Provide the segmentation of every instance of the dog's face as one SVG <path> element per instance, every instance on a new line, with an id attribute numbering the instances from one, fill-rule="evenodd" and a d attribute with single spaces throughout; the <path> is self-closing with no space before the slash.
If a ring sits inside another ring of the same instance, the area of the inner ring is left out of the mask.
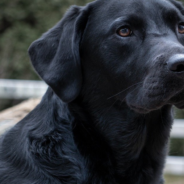
<path id="1" fill-rule="evenodd" d="M 51 87 L 60 98 L 65 102 L 69 102 L 76 98 L 80 93 L 82 87 L 85 88 L 85 81 L 93 81 L 93 75 L 98 75 L 101 79 L 94 81 L 91 85 L 101 89 L 96 91 L 103 92 L 105 96 L 115 100 L 119 100 L 126 103 L 132 109 L 140 113 L 145 113 L 159 108 L 166 104 L 173 104 L 180 108 L 184 107 L 184 14 L 184 10 L 181 4 L 170 0 L 110 0 L 106 1 L 100 0 L 91 4 L 84 8 L 76 8 L 70 11 L 60 23 L 40 39 L 33 43 L 30 49 L 30 54 L 33 65 L 39 74 Z"/>
<path id="2" fill-rule="evenodd" d="M 126 101 L 129 107 L 139 112 L 143 113 L 157 109 L 166 104 L 173 104 L 180 108 L 184 107 L 184 27 L 184 16 L 182 13 L 182 7 L 170 1 L 162 0 L 122 0 L 120 1 L 112 0 L 102 6 L 103 8 L 99 6 L 92 15 L 86 28 L 82 44 L 82 52 L 85 57 L 89 57 L 91 62 L 95 65 L 101 67 L 101 75 L 106 75 L 107 78 L 111 78 L 109 81 L 110 88 L 114 89 L 111 96 L 121 101 Z"/>

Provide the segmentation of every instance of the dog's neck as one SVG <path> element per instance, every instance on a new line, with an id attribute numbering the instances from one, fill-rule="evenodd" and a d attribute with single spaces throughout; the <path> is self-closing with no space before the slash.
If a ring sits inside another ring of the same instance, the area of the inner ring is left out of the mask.
<path id="1" fill-rule="evenodd" d="M 125 102 L 120 102 L 110 103 L 106 101 L 108 100 L 101 98 L 98 100 L 94 98 L 96 100 L 84 100 L 80 99 L 76 100 L 74 104 L 79 107 L 79 111 L 74 113 L 83 114 L 87 114 L 89 116 L 87 118 L 83 117 L 83 122 L 76 121 L 76 126 L 81 127 L 81 135 L 76 135 L 76 140 L 79 139 L 79 147 L 82 139 L 93 139 L 95 142 L 86 141 L 86 145 L 83 145 L 83 147 L 89 147 L 90 144 L 92 150 L 89 150 L 89 154 L 94 149 L 98 149 L 98 155 L 100 151 L 104 158 L 99 158 L 107 164 L 107 161 L 112 160 L 108 164 L 115 168 L 119 175 L 126 177 L 128 175 L 132 175 L 130 171 L 133 168 L 138 167 L 137 170 L 140 170 L 146 167 L 148 163 L 153 162 L 153 167 L 151 172 L 157 172 L 158 175 L 161 171 L 164 164 L 162 160 L 162 163 L 158 158 L 165 156 L 167 153 L 167 145 L 173 118 L 172 115 L 172 109 L 171 105 L 167 105 L 163 107 L 158 110 L 153 111 L 147 114 L 139 114 L 135 112 L 128 107 Z M 93 162 L 98 164 L 98 169 L 100 166 L 100 162 Z M 82 134 L 87 135 L 87 136 L 82 137 Z M 100 169 L 104 169 L 103 167 Z"/>
<path id="2" fill-rule="evenodd" d="M 87 160 L 86 163 L 95 170 L 97 169 L 107 173 L 111 172 L 125 178 L 126 178 L 132 175 L 132 169 L 136 167 L 140 171 L 139 175 L 142 175 L 143 170 L 147 167 L 148 163 L 152 162 L 153 168 L 148 168 L 155 174 L 160 174 L 164 163 L 157 158 L 165 156 L 167 152 L 167 144 L 171 126 L 172 124 L 172 117 L 171 106 L 167 105 L 158 110 L 153 111 L 147 114 L 139 114 L 133 111 L 124 103 L 117 102 L 110 106 L 109 103 L 107 103 L 101 98 L 100 104 L 93 100 L 89 101 L 79 98 L 68 104 L 64 104 L 54 93 L 46 96 L 54 100 L 48 100 L 49 106 L 54 106 L 50 109 L 54 109 L 54 114 L 62 120 L 65 119 L 70 122 L 72 127 L 70 129 L 73 133 L 75 143 L 80 154 Z M 94 165 L 94 163 L 98 163 L 98 165 Z M 62 111 L 66 111 L 63 114 Z M 49 116 L 47 119 L 51 119 Z M 54 126 L 59 126 L 55 124 Z"/>

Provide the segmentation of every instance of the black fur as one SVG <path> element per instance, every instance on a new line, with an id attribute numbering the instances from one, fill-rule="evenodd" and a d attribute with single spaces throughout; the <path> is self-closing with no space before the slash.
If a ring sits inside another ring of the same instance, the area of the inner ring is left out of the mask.
<path id="1" fill-rule="evenodd" d="M 33 66 L 41 78 L 47 83 L 49 87 L 40 104 L 29 114 L 2 137 L 0 144 L 0 184 L 164 184 L 162 174 L 166 156 L 170 131 L 172 124 L 172 104 L 182 109 L 184 105 L 184 72 L 182 68 L 184 64 L 184 35 L 178 32 L 178 24 L 184 21 L 183 8 L 180 3 L 170 0 L 98 0 L 83 7 L 73 6 L 59 23 L 31 45 L 29 49 L 29 53 Z M 122 27 L 130 27 L 133 33 L 127 37 L 121 37 L 117 31 Z M 180 67 L 175 70 L 172 65 L 179 61 Z M 180 61 L 172 59 L 179 55 Z"/>

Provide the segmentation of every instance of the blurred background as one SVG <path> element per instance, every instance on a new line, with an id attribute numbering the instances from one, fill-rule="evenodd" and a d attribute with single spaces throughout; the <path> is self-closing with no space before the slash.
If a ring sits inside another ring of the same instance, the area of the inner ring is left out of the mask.
<path id="1" fill-rule="evenodd" d="M 50 28 L 54 26 L 61 18 L 70 5 L 76 4 L 77 5 L 83 5 L 91 1 L 89 0 L 0 0 L 0 111 L 4 112 L 3 110 L 13 106 L 31 97 L 39 97 L 45 91 L 46 85 L 39 83 L 35 83 L 35 81 L 20 81 L 23 80 L 39 80 L 38 76 L 35 73 L 30 63 L 27 51 L 30 44 Z M 176 109 L 175 110 L 176 125 L 172 134 L 170 145 L 170 154 L 171 158 L 168 162 L 168 166 L 166 169 L 166 184 L 184 184 L 184 120 L 176 120 L 184 118 L 184 111 Z M 0 120 L 0 130 L 2 124 L 5 122 Z M 12 80 L 5 80 L 3 79 L 14 79 Z M 25 95 L 25 90 L 28 95 Z"/>
<path id="2" fill-rule="evenodd" d="M 27 52 L 29 46 L 33 41 L 41 36 L 45 32 L 50 28 L 54 26 L 62 17 L 66 10 L 72 5 L 84 5 L 91 0 L 0 0 L 0 79 L 21 79 L 38 80 L 39 78 L 33 70 L 31 65 L 29 59 Z M 19 100 L 10 100 L 0 99 L 0 110 L 6 108 L 15 104 L 19 102 Z"/>

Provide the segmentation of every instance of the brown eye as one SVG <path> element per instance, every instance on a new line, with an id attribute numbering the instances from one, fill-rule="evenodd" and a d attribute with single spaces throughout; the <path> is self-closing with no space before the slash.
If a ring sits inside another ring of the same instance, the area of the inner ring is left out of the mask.
<path id="1" fill-rule="evenodd" d="M 117 34 L 123 37 L 127 37 L 131 35 L 132 33 L 131 29 L 128 27 L 124 27 L 120 28 L 117 32 Z"/>
<path id="2" fill-rule="evenodd" d="M 178 26 L 178 31 L 180 34 L 184 34 L 184 23 L 180 23 Z"/>

